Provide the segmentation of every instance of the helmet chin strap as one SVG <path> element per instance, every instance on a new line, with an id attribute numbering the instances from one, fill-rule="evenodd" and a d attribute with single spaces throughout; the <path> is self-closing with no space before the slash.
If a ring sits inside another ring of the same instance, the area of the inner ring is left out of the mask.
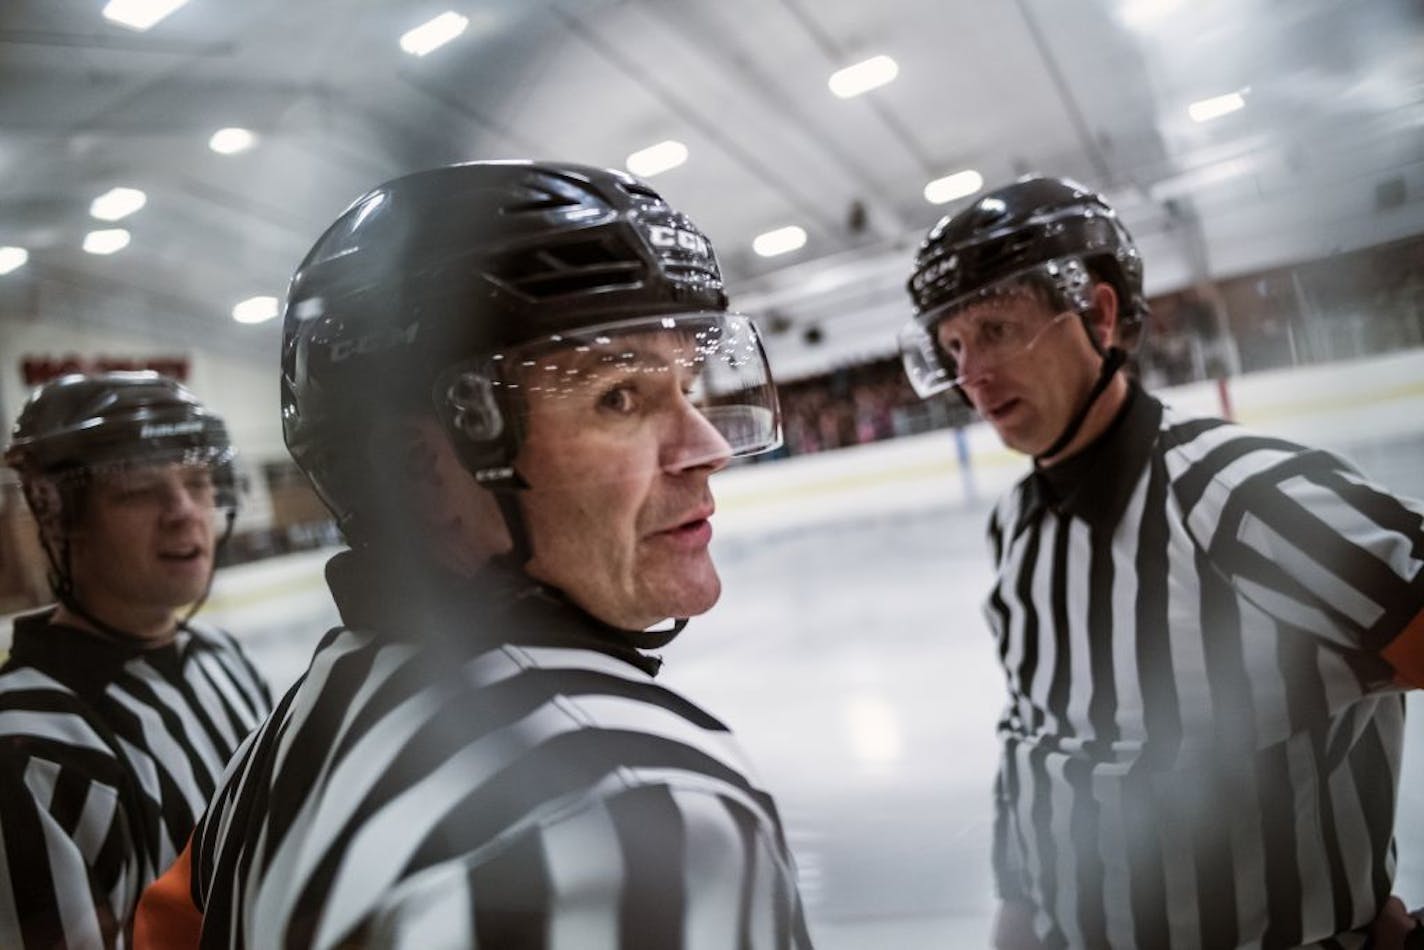
<path id="1" fill-rule="evenodd" d="M 513 486 L 493 491 L 512 542 L 511 550 L 500 558 L 523 571 L 532 559 L 533 553 L 526 520 L 519 498 L 519 492 L 528 487 L 527 482 L 516 473 L 517 483 Z M 639 649 L 656 649 L 666 645 L 687 626 L 688 618 L 669 618 L 671 626 L 665 629 L 645 631 L 645 640 L 639 645 Z"/>
<path id="2" fill-rule="evenodd" d="M 519 492 L 528 486 L 521 477 L 518 486 L 494 490 L 493 494 L 499 506 L 512 546 L 507 556 L 512 563 L 518 565 L 522 571 L 532 559 L 533 553 L 526 520 L 519 499 Z"/>
<path id="3" fill-rule="evenodd" d="M 1110 384 L 1117 371 L 1124 365 L 1127 359 L 1126 351 L 1116 346 L 1103 347 L 1091 329 L 1086 312 L 1082 317 L 1082 323 L 1093 347 L 1103 358 L 1097 378 L 1092 388 L 1069 423 L 1050 446 L 1034 456 L 1036 466 L 1041 459 L 1054 457 L 1068 446 L 1077 435 L 1094 405 Z"/>

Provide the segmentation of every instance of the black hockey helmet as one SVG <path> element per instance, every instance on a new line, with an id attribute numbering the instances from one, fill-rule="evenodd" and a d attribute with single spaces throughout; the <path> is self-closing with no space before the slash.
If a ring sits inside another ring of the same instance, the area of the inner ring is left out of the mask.
<path id="1" fill-rule="evenodd" d="M 901 349 L 912 384 L 923 397 L 952 387 L 957 373 L 934 341 L 934 327 L 972 301 L 1007 285 L 1031 283 L 1047 291 L 1056 307 L 1082 314 L 1090 307 L 1092 277 L 1108 281 L 1118 293 L 1121 337 L 1129 347 L 1135 344 L 1148 309 L 1143 292 L 1141 257 L 1127 229 L 1101 195 L 1067 178 L 1029 176 L 981 196 L 968 207 L 939 221 L 928 233 L 918 252 L 908 287 L 916 316 L 901 336 Z"/>
<path id="2" fill-rule="evenodd" d="M 361 447 L 369 444 L 371 415 L 395 409 L 436 412 L 470 473 L 497 492 L 519 488 L 513 466 L 522 433 L 517 383 L 503 370 L 526 359 L 502 359 L 520 349 L 559 346 L 578 333 L 673 329 L 695 336 L 710 364 L 737 368 L 739 395 L 722 394 L 703 410 L 739 455 L 761 451 L 779 444 L 779 415 L 760 340 L 749 321 L 729 314 L 720 269 L 708 238 L 647 185 L 621 172 L 578 165 L 531 162 L 472 162 L 415 173 L 383 184 L 351 205 L 315 244 L 292 279 L 284 314 L 281 391 L 284 436 L 293 456 L 350 539 L 372 499 Z"/>
<path id="3" fill-rule="evenodd" d="M 235 507 L 237 499 L 233 450 L 224 421 L 178 382 L 151 371 L 115 372 L 91 375 L 67 374 L 37 388 L 20 412 L 3 460 L 17 471 L 34 505 L 38 497 L 27 489 L 39 481 L 52 481 L 61 489 L 75 476 L 84 477 L 114 466 L 180 461 L 210 465 L 220 507 Z M 41 502 L 36 518 L 57 514 Z"/>

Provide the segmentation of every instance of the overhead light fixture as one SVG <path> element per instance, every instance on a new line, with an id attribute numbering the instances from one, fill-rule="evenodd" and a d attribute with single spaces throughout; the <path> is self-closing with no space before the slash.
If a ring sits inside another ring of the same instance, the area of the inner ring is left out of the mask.
<path id="1" fill-rule="evenodd" d="M 970 169 L 958 172 L 933 180 L 926 185 L 923 192 L 925 199 L 932 204 L 944 204 L 976 193 L 984 186 L 982 175 L 975 170 Z"/>
<path id="2" fill-rule="evenodd" d="M 887 84 L 896 78 L 899 70 L 896 61 L 887 55 L 878 55 L 836 71 L 829 77 L 828 85 L 831 92 L 839 98 L 850 98 Z"/>
<path id="3" fill-rule="evenodd" d="M 147 199 L 145 192 L 134 188 L 116 187 L 94 199 L 90 207 L 90 214 L 95 218 L 106 221 L 117 221 L 139 210 L 145 206 Z"/>
<path id="4" fill-rule="evenodd" d="M 452 11 L 447 11 L 405 33 L 400 39 L 400 46 L 406 52 L 416 56 L 424 56 L 459 36 L 468 26 L 468 18 Z"/>
<path id="5" fill-rule="evenodd" d="M 1145 28 L 1153 26 L 1175 12 L 1182 4 L 1184 0 L 1127 0 L 1119 9 L 1119 17 L 1128 27 Z"/>
<path id="6" fill-rule="evenodd" d="M 1195 122 L 1204 123 L 1242 109 L 1245 105 L 1244 90 L 1201 100 L 1191 103 L 1188 107 L 1188 114 Z"/>
<path id="7" fill-rule="evenodd" d="M 89 253 L 99 255 L 107 255 L 112 254 L 126 247 L 130 242 L 130 234 L 126 229 L 115 229 L 97 230 L 89 232 L 85 237 L 83 244 L 83 250 Z"/>
<path id="8" fill-rule="evenodd" d="M 25 248 L 12 246 L 0 246 L 0 276 L 8 274 L 22 266 L 28 261 L 29 254 Z"/>
<path id="9" fill-rule="evenodd" d="M 631 173 L 640 177 L 651 177 L 679 166 L 685 163 L 689 153 L 687 148 L 683 143 L 673 140 L 666 140 L 630 154 L 626 160 L 626 167 Z"/>
<path id="10" fill-rule="evenodd" d="M 247 129 L 238 127 L 228 127 L 217 130 L 211 137 L 208 144 L 211 150 L 222 155 L 233 155 L 250 149 L 256 142 L 257 137 L 253 132 Z"/>
<path id="11" fill-rule="evenodd" d="M 234 306 L 231 312 L 234 320 L 240 323 L 249 324 L 255 324 L 265 322 L 276 317 L 279 312 L 279 300 L 273 296 L 255 296 L 242 301 Z"/>
<path id="12" fill-rule="evenodd" d="M 145 31 L 184 5 L 188 0 L 112 0 L 102 9 L 102 17 L 119 25 L 138 31 Z"/>
<path id="13" fill-rule="evenodd" d="M 801 227 L 793 225 L 766 232 L 757 236 L 753 241 L 753 250 L 761 257 L 773 257 L 794 251 L 805 245 L 807 238 L 806 232 Z"/>

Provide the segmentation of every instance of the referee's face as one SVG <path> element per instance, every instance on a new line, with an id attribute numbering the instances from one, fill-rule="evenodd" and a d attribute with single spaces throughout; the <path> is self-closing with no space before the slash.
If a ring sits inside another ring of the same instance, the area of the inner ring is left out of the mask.
<path id="1" fill-rule="evenodd" d="M 944 352 L 954 354 L 960 374 L 960 388 L 982 417 L 992 425 L 1006 446 L 1034 457 L 1050 447 L 1071 420 L 1094 383 L 1101 360 L 1077 319 L 1065 319 L 1033 294 L 1012 293 L 974 304 L 934 328 Z"/>
<path id="2" fill-rule="evenodd" d="M 697 377 L 687 356 L 695 344 L 674 333 L 639 333 L 618 339 L 619 362 L 608 366 L 576 352 L 549 357 L 559 377 L 577 375 L 578 385 L 562 391 L 528 386 L 528 429 L 515 465 L 530 487 L 519 494 L 534 554 L 527 573 L 559 589 L 599 620 L 628 630 L 644 629 L 666 618 L 695 616 L 711 608 L 720 595 L 720 582 L 708 549 L 714 505 L 708 478 L 730 460 L 731 447 L 691 400 Z"/>
<path id="3" fill-rule="evenodd" d="M 164 639 L 172 633 L 174 611 L 197 600 L 204 593 L 213 564 L 216 515 L 214 486 L 208 466 L 168 463 L 119 469 L 95 477 L 79 527 L 71 537 L 71 568 L 78 600 L 98 618 L 139 637 Z"/>

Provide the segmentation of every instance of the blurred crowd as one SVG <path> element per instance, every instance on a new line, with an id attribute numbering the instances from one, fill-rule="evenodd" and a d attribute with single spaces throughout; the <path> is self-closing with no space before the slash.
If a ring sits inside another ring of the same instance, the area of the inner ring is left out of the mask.
<path id="1" fill-rule="evenodd" d="M 1279 368 L 1356 358 L 1424 345 L 1424 238 L 1413 239 L 1278 269 L 1204 284 L 1152 298 L 1148 324 L 1135 359 L 1135 369 L 1150 389 Z M 783 383 L 779 387 L 786 444 L 776 453 L 754 459 L 760 461 L 825 451 L 970 423 L 975 417 L 952 393 L 920 401 L 911 390 L 897 357 L 886 357 Z"/>

